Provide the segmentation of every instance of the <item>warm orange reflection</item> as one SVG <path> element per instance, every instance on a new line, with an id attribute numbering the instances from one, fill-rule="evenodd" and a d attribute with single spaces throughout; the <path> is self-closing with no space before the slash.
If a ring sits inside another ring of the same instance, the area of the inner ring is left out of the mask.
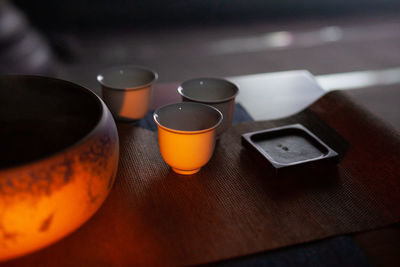
<path id="1" fill-rule="evenodd" d="M 215 145 L 215 137 L 216 133 L 214 129 L 208 131 L 188 132 L 174 132 L 170 130 L 167 130 L 159 126 L 158 129 L 159 145 L 161 154 L 166 163 L 171 166 L 174 171 L 178 173 L 187 175 L 196 173 L 209 161 L 213 153 Z"/>
<path id="2" fill-rule="evenodd" d="M 124 91 L 124 96 L 119 112 L 119 116 L 130 118 L 140 119 L 140 118 L 144 117 L 148 110 L 150 99 L 150 86 L 135 90 L 130 90 Z"/>
<path id="3" fill-rule="evenodd" d="M 115 176 L 118 163 L 118 139 L 115 132 L 115 136 L 95 136 L 63 154 L 59 154 L 55 157 L 15 169 L 0 171 L 0 261 L 22 255 L 45 246 L 63 237 L 73 231 L 89 218 L 100 206 L 110 191 Z"/>

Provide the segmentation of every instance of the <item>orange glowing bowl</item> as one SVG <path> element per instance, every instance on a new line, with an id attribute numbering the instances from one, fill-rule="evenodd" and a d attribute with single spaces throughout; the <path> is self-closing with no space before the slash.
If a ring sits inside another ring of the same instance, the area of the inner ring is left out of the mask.
<path id="1" fill-rule="evenodd" d="M 112 187 L 118 166 L 119 141 L 115 123 L 109 111 L 100 98 L 85 88 L 70 82 L 46 77 L 8 75 L 0 77 L 0 261 L 13 258 L 42 248 L 62 238 L 76 229 L 92 216 L 102 204 Z"/>

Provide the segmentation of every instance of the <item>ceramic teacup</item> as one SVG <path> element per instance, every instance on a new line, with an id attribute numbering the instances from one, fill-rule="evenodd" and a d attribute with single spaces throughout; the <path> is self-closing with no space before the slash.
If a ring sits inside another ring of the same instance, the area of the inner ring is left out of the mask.
<path id="1" fill-rule="evenodd" d="M 216 128 L 221 124 L 223 117 L 222 113 L 215 108 L 204 104 L 187 102 L 173 104 L 167 105 L 160 108 L 155 111 L 153 116 L 154 120 L 158 126 L 158 138 L 160 151 L 164 160 L 172 169 L 176 173 L 187 175 L 197 173 L 210 159 L 214 151 L 216 136 Z"/>
<path id="2" fill-rule="evenodd" d="M 103 99 L 116 119 L 123 121 L 132 121 L 140 119 L 144 117 L 148 111 L 151 97 L 151 90 L 154 82 L 157 80 L 158 76 L 155 72 L 146 68 L 138 66 L 116 66 L 104 70 L 98 74 L 97 79 L 100 84 L 101 83 Z"/>
<path id="3" fill-rule="evenodd" d="M 238 86 L 227 80 L 219 78 L 196 78 L 184 82 L 178 87 L 178 91 L 181 96 L 183 101 L 191 101 L 210 105 L 218 109 L 222 113 L 224 118 L 222 123 L 217 130 L 217 138 L 227 129 L 232 125 L 235 98 L 239 91 Z"/>

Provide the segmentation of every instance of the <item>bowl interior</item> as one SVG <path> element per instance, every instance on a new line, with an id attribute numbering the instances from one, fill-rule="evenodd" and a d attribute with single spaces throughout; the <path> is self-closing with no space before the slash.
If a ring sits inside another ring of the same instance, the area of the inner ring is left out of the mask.
<path id="1" fill-rule="evenodd" d="M 82 87 L 69 82 L 56 79 L 34 76 L 24 76 L 13 75 L 9 76 L 0 76 L 0 148 L 0 168 L 5 168 L 33 161 L 50 155 L 66 148 L 77 142 L 84 137 L 96 126 L 100 119 L 103 111 L 100 100 L 93 94 Z"/>
<path id="2" fill-rule="evenodd" d="M 200 131 L 212 129 L 217 127 L 221 123 L 222 119 L 222 114 L 216 109 L 212 107 L 205 105 L 196 103 L 188 102 L 184 102 L 182 103 L 178 103 L 165 106 L 155 111 L 154 117 L 155 121 L 161 126 L 167 128 L 171 130 L 184 131 Z"/>
<path id="3" fill-rule="evenodd" d="M 237 95 L 238 89 L 236 85 L 228 81 L 223 79 L 213 78 L 199 78 L 186 81 L 182 83 L 178 90 L 181 95 L 192 100 L 202 102 L 210 102 L 208 103 L 229 101 Z"/>
<path id="4" fill-rule="evenodd" d="M 145 86 L 150 84 L 157 78 L 157 74 L 150 70 L 141 67 L 131 66 L 123 66 L 119 67 L 113 67 L 105 70 L 99 74 L 97 78 L 100 83 L 105 86 L 114 89 L 125 89 Z"/>

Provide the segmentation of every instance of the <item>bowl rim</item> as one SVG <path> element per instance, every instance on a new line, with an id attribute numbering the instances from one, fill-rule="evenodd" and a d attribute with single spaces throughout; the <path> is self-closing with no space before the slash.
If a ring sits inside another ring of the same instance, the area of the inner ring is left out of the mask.
<path id="1" fill-rule="evenodd" d="M 194 102 L 180 102 L 178 103 L 166 104 L 156 109 L 153 114 L 153 119 L 156 124 L 161 128 L 167 131 L 174 133 L 190 135 L 191 134 L 199 134 L 211 131 L 216 129 L 222 123 L 223 119 L 223 114 L 216 108 L 212 106 L 205 104 Z M 162 109 L 171 106 L 176 106 L 179 105 L 194 105 L 203 106 L 207 108 L 211 109 L 217 112 L 219 116 L 219 118 L 217 122 L 212 126 L 208 128 L 200 130 L 189 130 L 187 131 L 183 130 L 179 130 L 167 127 L 161 124 L 158 120 L 158 112 Z"/>
<path id="2" fill-rule="evenodd" d="M 235 98 L 239 93 L 239 86 L 235 83 L 229 80 L 224 78 L 214 77 L 200 77 L 198 78 L 194 78 L 186 80 L 180 84 L 178 88 L 177 89 L 178 93 L 183 97 L 188 99 L 191 101 L 201 103 L 205 103 L 214 104 L 227 102 Z M 190 82 L 196 81 L 197 80 L 211 80 L 225 83 L 231 85 L 234 89 L 235 87 L 235 93 L 232 95 L 228 97 L 216 100 L 203 100 L 195 98 L 189 96 L 184 93 L 184 85 Z"/>
<path id="3" fill-rule="evenodd" d="M 57 151 L 27 162 L 23 163 L 18 163 L 14 165 L 4 168 L 0 168 L 0 174 L 4 172 L 5 173 L 11 171 L 18 171 L 25 168 L 38 164 L 41 162 L 49 160 L 52 158 L 59 157 L 67 151 L 72 150 L 88 140 L 96 132 L 109 117 L 113 120 L 112 116 L 110 112 L 104 103 L 101 98 L 89 89 L 79 84 L 69 81 L 57 78 L 39 75 L 35 75 L 5 74 L 6 75 L 1 74 L 0 79 L 3 79 L 9 77 L 35 79 L 42 79 L 51 80 L 64 83 L 71 85 L 75 87 L 79 90 L 86 93 L 95 99 L 97 99 L 96 103 L 99 109 L 99 116 L 97 120 L 92 129 L 76 141 L 77 142 L 72 143 Z"/>
<path id="4" fill-rule="evenodd" d="M 157 81 L 158 79 L 158 73 L 153 70 L 150 68 L 139 65 L 115 65 L 117 66 L 113 66 L 106 68 L 103 69 L 98 73 L 97 78 L 98 83 L 108 90 L 121 91 L 128 91 L 139 90 L 145 87 L 147 87 L 151 85 Z M 116 69 L 134 69 L 146 71 L 152 74 L 153 74 L 153 78 L 150 82 L 133 87 L 124 87 L 114 86 L 108 83 L 104 82 L 105 73 Z"/>

